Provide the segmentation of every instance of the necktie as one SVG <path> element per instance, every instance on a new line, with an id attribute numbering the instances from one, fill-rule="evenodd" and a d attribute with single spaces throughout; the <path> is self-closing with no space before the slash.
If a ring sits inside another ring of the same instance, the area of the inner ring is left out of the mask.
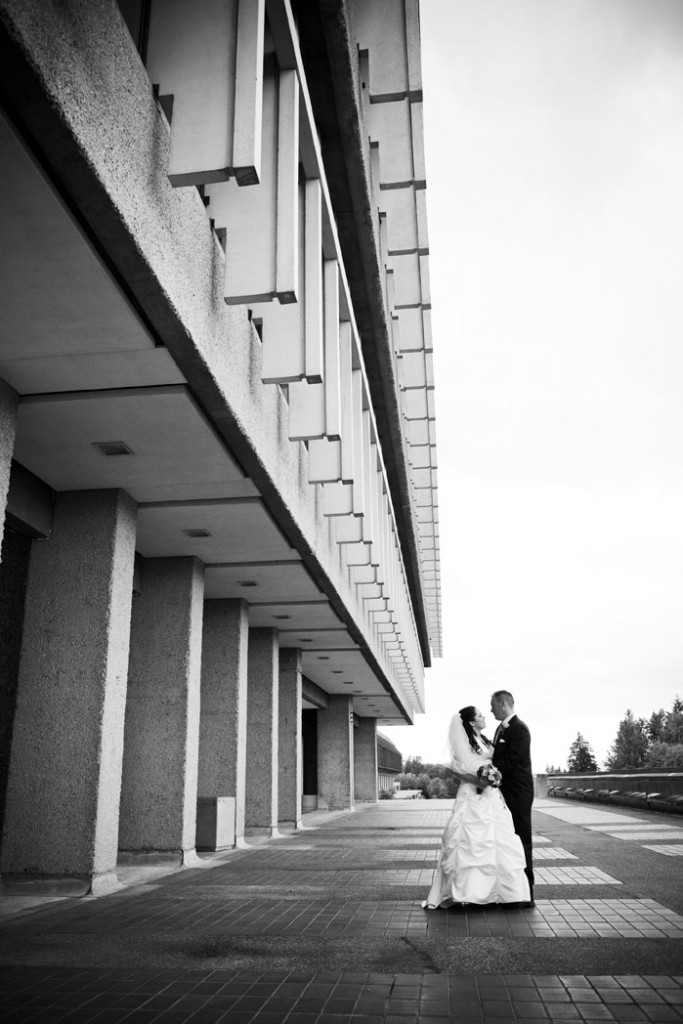
<path id="1" fill-rule="evenodd" d="M 500 735 L 503 727 L 502 723 L 499 723 L 499 724 L 494 734 L 494 739 L 493 741 L 494 747 L 498 741 Z"/>

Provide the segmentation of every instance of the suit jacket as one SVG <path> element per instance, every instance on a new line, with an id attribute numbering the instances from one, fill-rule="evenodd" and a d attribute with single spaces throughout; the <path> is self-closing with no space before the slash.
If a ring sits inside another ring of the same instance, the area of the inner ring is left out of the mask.
<path id="1" fill-rule="evenodd" d="M 527 725 L 514 714 L 506 727 L 501 731 L 494 747 L 492 762 L 501 772 L 503 779 L 501 788 L 505 796 L 516 794 L 533 796 L 533 779 L 530 754 L 530 733 Z"/>

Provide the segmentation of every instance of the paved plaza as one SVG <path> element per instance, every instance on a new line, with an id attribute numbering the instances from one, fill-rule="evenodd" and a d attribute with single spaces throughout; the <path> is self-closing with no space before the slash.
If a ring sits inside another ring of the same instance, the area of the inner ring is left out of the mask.
<path id="1" fill-rule="evenodd" d="M 127 886 L 106 897 L 80 899 L 24 893 L 0 900 L 3 1023 L 26 1024 L 152 1022 L 163 1024 L 329 1024 L 497 1024 L 540 1021 L 683 1021 L 683 820 L 661 814 L 546 799 L 534 805 L 537 885 L 535 909 L 470 908 L 426 913 L 419 905 L 429 888 L 450 801 L 383 802 L 343 814 L 307 816 L 304 830 L 248 848 L 203 858 L 200 866 L 173 873 L 126 871 Z"/>

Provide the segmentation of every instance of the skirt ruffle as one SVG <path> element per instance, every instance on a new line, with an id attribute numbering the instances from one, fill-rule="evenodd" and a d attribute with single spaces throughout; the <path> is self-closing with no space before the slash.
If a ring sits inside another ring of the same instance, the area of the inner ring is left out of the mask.
<path id="1" fill-rule="evenodd" d="M 525 861 L 524 851 L 519 837 L 515 833 L 511 815 L 499 790 L 488 787 L 480 794 L 472 784 L 461 783 L 451 816 L 442 837 L 441 852 L 433 883 L 424 907 L 446 907 L 453 904 L 513 903 L 527 901 L 530 897 L 529 884 L 524 871 Z"/>

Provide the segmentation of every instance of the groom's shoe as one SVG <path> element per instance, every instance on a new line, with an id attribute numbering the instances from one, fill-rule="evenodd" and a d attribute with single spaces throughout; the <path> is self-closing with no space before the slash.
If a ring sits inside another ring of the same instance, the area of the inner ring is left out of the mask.
<path id="1" fill-rule="evenodd" d="M 519 904 L 522 909 L 534 908 L 535 906 L 533 888 L 530 884 L 530 896 L 528 901 L 523 901 Z"/>

